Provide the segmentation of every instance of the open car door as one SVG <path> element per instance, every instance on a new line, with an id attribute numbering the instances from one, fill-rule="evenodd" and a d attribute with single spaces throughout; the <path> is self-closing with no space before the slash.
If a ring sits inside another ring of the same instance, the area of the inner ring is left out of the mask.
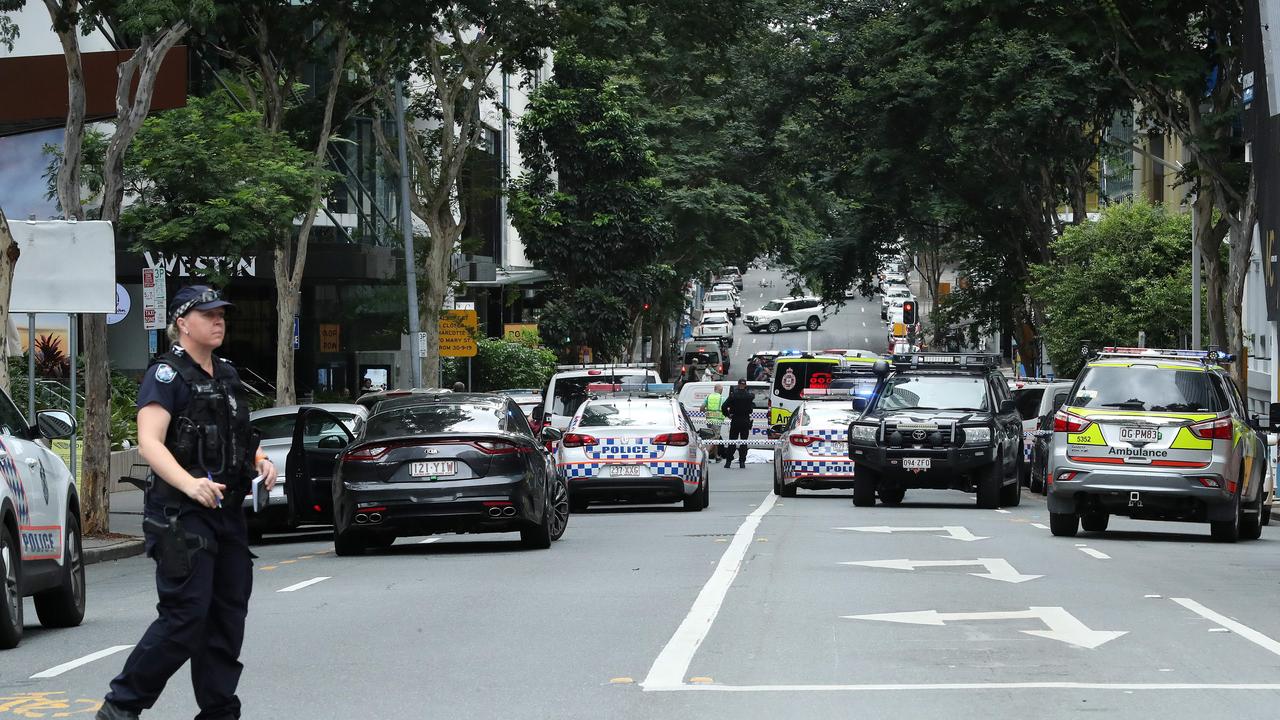
<path id="1" fill-rule="evenodd" d="M 287 457 L 287 481 L 285 485 L 290 524 L 294 526 L 309 524 L 332 524 L 332 479 L 338 458 L 346 447 L 353 441 L 353 435 L 339 418 L 323 409 L 303 406 L 296 417 L 292 444 Z"/>

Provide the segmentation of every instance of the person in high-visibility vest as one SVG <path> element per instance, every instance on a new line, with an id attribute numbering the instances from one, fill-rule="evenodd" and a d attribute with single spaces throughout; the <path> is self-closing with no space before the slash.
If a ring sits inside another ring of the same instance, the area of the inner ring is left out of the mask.
<path id="1" fill-rule="evenodd" d="M 722 411 L 723 397 L 723 386 L 718 384 L 713 387 L 713 391 L 707 396 L 703 403 L 702 408 L 706 415 L 707 426 L 714 431 L 718 438 L 720 435 L 721 427 L 724 421 L 724 416 Z"/>

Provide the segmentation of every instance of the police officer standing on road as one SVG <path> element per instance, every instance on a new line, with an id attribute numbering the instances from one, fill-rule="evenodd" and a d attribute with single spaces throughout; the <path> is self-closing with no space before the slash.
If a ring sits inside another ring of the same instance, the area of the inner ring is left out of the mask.
<path id="1" fill-rule="evenodd" d="M 235 692 L 242 669 L 239 660 L 252 581 L 252 560 L 242 502 L 257 475 L 269 490 L 276 482 L 276 470 L 259 450 L 257 433 L 252 430 L 244 388 L 233 365 L 212 354 L 224 341 L 226 302 L 214 289 L 199 285 L 178 290 L 169 305 L 171 350 L 153 361 L 139 387 L 137 423 L 140 453 L 152 469 L 145 498 L 144 523 L 147 554 L 157 561 L 158 617 L 132 651 L 96 717 L 100 720 L 132 719 L 155 704 L 170 677 L 190 660 L 193 689 L 200 710 L 196 720 L 221 720 L 241 717 L 241 704 Z"/>
<path id="2" fill-rule="evenodd" d="M 749 392 L 746 379 L 739 379 L 736 386 L 722 406 L 722 411 L 730 420 L 729 440 L 749 440 L 753 422 L 751 413 L 755 410 L 753 393 Z M 745 460 L 748 453 L 748 447 L 744 444 L 738 447 L 739 461 L 739 467 L 745 467 Z M 725 468 L 731 467 L 733 454 L 733 447 L 728 445 Z"/>

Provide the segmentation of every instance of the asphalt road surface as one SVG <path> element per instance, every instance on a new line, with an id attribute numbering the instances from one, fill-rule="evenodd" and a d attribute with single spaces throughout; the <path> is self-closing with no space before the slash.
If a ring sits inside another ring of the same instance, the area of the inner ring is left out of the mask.
<path id="1" fill-rule="evenodd" d="M 1110 532 L 1052 538 L 1042 499 L 1028 494 L 1019 508 L 980 511 L 970 494 L 912 490 L 901 507 L 854 508 L 846 492 L 811 493 L 780 501 L 770 494 L 772 466 L 712 470 L 710 508 L 695 514 L 664 506 L 597 508 L 572 516 L 565 536 L 548 551 L 523 551 L 513 536 L 450 536 L 401 539 L 388 550 L 358 558 L 337 558 L 326 532 L 273 537 L 259 547 L 240 689 L 247 718 L 725 719 L 826 718 L 1067 718 L 1090 713 L 1109 718 L 1269 718 L 1280 704 L 1280 613 L 1276 613 L 1280 529 L 1264 528 L 1263 540 L 1230 545 L 1211 543 L 1206 526 L 1112 520 Z M 154 616 L 153 564 L 141 557 L 89 567 L 89 612 L 81 628 L 43 631 L 28 605 L 28 635 L 18 649 L 0 653 L 0 717 L 90 717 L 126 654 Z M 191 718 L 198 710 L 183 670 L 147 718 Z M 862 326 L 856 305 L 823 328 L 834 336 Z"/>

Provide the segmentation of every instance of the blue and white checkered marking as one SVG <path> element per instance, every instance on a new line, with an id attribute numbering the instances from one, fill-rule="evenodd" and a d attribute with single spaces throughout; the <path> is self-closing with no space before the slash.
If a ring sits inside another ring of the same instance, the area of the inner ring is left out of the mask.
<path id="1" fill-rule="evenodd" d="M 11 457 L 12 451 L 6 444 L 0 441 L 0 448 L 4 449 L 4 454 L 0 458 L 0 474 L 3 478 L 13 497 L 17 506 L 19 526 L 30 525 L 30 511 L 24 487 L 18 470 Z"/>
<path id="2" fill-rule="evenodd" d="M 651 476 L 658 477 L 679 477 L 690 483 L 698 478 L 698 464 L 688 461 L 657 461 L 639 463 L 649 468 Z M 603 462 L 577 462 L 573 463 L 563 463 L 559 465 L 561 472 L 566 479 L 588 478 L 595 478 L 600 477 L 602 468 L 615 463 Z"/>
<path id="3" fill-rule="evenodd" d="M 850 461 L 816 460 L 788 460 L 785 475 L 794 476 L 801 474 L 833 475 L 852 476 L 854 472 L 854 463 Z"/>
<path id="4" fill-rule="evenodd" d="M 811 455 L 820 456 L 847 457 L 847 430 L 842 428 L 833 429 L 803 429 L 804 434 L 818 437 L 823 439 L 808 446 L 807 450 Z"/>

